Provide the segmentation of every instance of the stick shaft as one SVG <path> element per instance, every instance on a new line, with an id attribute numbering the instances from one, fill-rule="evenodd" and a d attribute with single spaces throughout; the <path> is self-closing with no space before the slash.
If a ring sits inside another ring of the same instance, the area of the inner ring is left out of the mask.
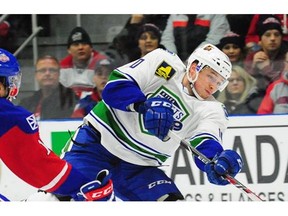
<path id="1" fill-rule="evenodd" d="M 180 142 L 181 146 L 182 145 L 195 156 L 204 163 L 206 164 L 211 162 L 211 160 L 192 146 L 188 142 L 181 138 L 173 132 L 171 131 L 169 134 L 170 137 L 175 139 Z M 224 176 L 229 182 L 229 183 L 233 185 L 239 189 L 247 195 L 251 200 L 256 201 L 264 201 L 257 195 L 240 182 L 238 180 L 231 176 L 227 174 Z"/>

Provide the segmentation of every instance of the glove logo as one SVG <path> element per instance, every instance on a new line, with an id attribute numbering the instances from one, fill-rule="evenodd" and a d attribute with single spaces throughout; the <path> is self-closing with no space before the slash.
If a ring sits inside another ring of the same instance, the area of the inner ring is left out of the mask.
<path id="1" fill-rule="evenodd" d="M 172 108 L 172 104 L 168 102 L 164 101 L 153 101 L 151 104 L 152 107 L 161 106 L 165 107 Z"/>
<path id="2" fill-rule="evenodd" d="M 155 75 L 163 78 L 168 81 L 175 73 L 176 72 L 175 69 L 174 69 L 168 64 L 164 61 L 158 66 L 158 67 L 155 72 Z"/>
<path id="3" fill-rule="evenodd" d="M 110 197 L 111 194 L 112 196 L 113 190 L 113 184 L 111 180 L 109 180 L 107 184 L 108 185 L 102 186 L 104 187 L 97 188 L 94 190 L 89 191 L 85 193 L 84 192 L 84 196 L 88 201 L 103 200 Z M 88 187 L 88 190 L 93 189 L 93 187 L 96 185 L 91 185 L 91 188 Z"/>
<path id="4" fill-rule="evenodd" d="M 104 190 L 92 193 L 91 198 L 92 196 L 93 200 L 100 198 L 101 198 L 105 197 L 111 193 L 112 193 L 113 189 L 114 188 L 111 187 L 107 188 Z"/>

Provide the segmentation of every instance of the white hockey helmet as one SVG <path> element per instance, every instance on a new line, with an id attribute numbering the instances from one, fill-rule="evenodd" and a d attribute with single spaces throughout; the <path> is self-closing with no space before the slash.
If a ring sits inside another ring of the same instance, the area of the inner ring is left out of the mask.
<path id="1" fill-rule="evenodd" d="M 197 48 L 196 48 L 194 52 L 192 53 L 188 59 L 187 64 L 187 68 L 186 70 L 188 79 L 193 85 L 195 81 L 196 81 L 198 77 L 198 73 L 206 66 L 210 67 L 211 68 L 220 75 L 224 78 L 224 79 L 223 83 L 219 86 L 218 90 L 223 91 L 228 84 L 228 78 L 230 77 L 232 69 L 232 65 L 229 59 L 229 57 L 215 46 L 211 44 L 206 44 L 202 46 Z M 190 75 L 189 70 L 191 65 L 194 61 L 197 61 L 196 73 L 196 77 L 193 81 Z"/>

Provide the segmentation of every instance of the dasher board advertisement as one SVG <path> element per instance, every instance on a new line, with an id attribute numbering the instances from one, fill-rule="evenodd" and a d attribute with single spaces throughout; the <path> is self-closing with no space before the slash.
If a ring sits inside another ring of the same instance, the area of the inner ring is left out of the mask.
<path id="1" fill-rule="evenodd" d="M 266 115 L 264 116 L 240 116 L 230 117 L 228 129 L 223 136 L 223 143 L 224 149 L 231 149 L 235 150 L 242 156 L 244 164 L 242 171 L 235 178 L 265 201 L 288 201 L 288 115 Z M 241 201 L 251 201 L 246 194 L 233 185 L 219 186 L 213 185 L 208 182 L 206 175 L 195 166 L 191 153 L 182 147 L 180 147 L 175 154 L 163 164 L 162 169 L 174 180 L 184 196 L 186 201 Z M 62 149 L 69 138 L 77 128 L 81 125 L 82 121 L 74 120 L 64 120 L 60 121 L 39 121 L 40 135 L 45 144 L 58 154 L 60 154 Z M 36 189 L 28 185 L 8 170 L 4 164 L 0 161 L 0 193 L 6 196 L 12 200 L 20 200 L 24 199 L 32 193 L 36 191 Z"/>

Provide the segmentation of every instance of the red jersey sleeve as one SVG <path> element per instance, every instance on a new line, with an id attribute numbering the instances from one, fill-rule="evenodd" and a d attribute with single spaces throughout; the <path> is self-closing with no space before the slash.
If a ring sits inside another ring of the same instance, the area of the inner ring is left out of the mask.
<path id="1" fill-rule="evenodd" d="M 14 107 L 5 102 L 0 105 L 0 118 L 1 122 L 0 131 L 0 157 L 3 162 L 14 174 L 29 184 L 35 187 L 49 192 L 53 192 L 61 194 L 69 195 L 78 191 L 81 186 L 89 181 L 89 180 L 64 160 L 60 159 L 55 153 L 43 144 L 39 136 L 38 125 L 34 115 L 26 111 L 22 108 Z M 5 104 L 9 110 L 5 113 L 1 113 Z"/>

